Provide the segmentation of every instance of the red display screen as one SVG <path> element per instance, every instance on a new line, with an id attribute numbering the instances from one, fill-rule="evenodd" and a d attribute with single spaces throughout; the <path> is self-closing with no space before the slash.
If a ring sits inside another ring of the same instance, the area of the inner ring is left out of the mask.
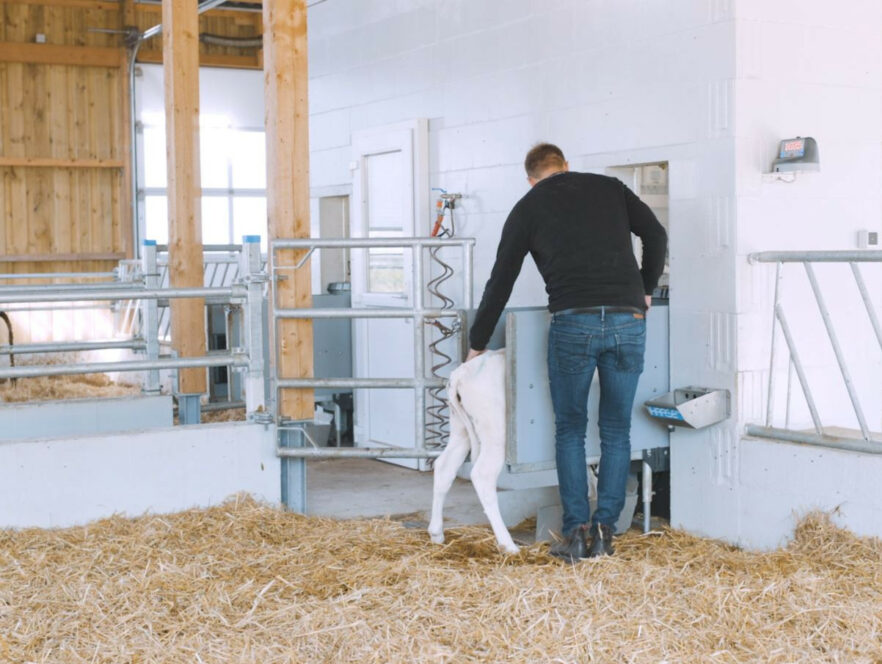
<path id="1" fill-rule="evenodd" d="M 803 157 L 805 152 L 805 139 L 801 138 L 782 141 L 780 147 L 779 159 Z"/>

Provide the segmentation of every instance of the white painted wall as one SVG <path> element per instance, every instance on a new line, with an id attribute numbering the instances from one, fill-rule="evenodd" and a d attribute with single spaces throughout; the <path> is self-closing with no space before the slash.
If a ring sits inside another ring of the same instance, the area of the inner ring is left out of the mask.
<path id="1" fill-rule="evenodd" d="M 786 536 L 791 521 L 758 534 L 754 506 L 766 498 L 795 513 L 811 504 L 812 482 L 799 456 L 780 458 L 788 476 L 804 477 L 800 490 L 780 493 L 777 476 L 765 482 L 741 442 L 744 424 L 761 420 L 766 397 L 772 284 L 768 267 L 748 265 L 746 254 L 763 249 L 848 249 L 861 227 L 879 230 L 882 42 L 878 40 L 882 8 L 875 0 L 851 0 L 834 8 L 823 0 L 616 0 L 514 0 L 504 3 L 487 0 L 332 0 L 309 8 L 311 179 L 314 195 L 351 188 L 352 132 L 420 117 L 429 118 L 430 184 L 465 195 L 456 211 L 459 235 L 476 236 L 475 297 L 479 297 L 491 267 L 501 227 L 510 208 L 527 189 L 521 165 L 525 150 L 541 139 L 560 144 L 574 169 L 600 172 L 625 164 L 666 161 L 670 164 L 671 386 L 698 385 L 730 389 L 734 413 L 728 422 L 702 431 L 678 430 L 672 437 L 673 523 L 687 529 L 749 545 L 765 546 Z M 809 324 L 816 312 L 796 298 L 804 288 L 795 269 L 786 292 L 826 416 L 848 426 L 847 406 L 821 329 Z M 791 184 L 765 182 L 779 139 L 808 134 L 819 140 L 822 171 Z M 882 423 L 882 360 L 856 324 L 842 330 L 849 357 L 866 359 L 854 374 L 876 428 Z M 845 324 L 860 313 L 855 297 L 843 294 L 846 277 L 821 269 L 835 318 Z M 513 306 L 545 304 L 541 280 L 529 258 L 511 300 Z M 882 280 L 868 269 L 866 278 L 880 304 Z M 794 398 L 794 422 L 805 421 Z"/>
<path id="2" fill-rule="evenodd" d="M 672 509 L 675 525 L 749 546 L 770 548 L 790 538 L 795 519 L 811 509 L 837 510 L 835 517 L 858 533 L 880 535 L 872 510 L 880 501 L 879 485 L 860 469 L 878 467 L 877 457 L 742 438 L 744 425 L 764 422 L 769 374 L 774 266 L 748 264 L 748 253 L 766 250 L 855 249 L 858 229 L 880 230 L 880 142 L 882 138 L 882 45 L 876 36 L 882 24 L 882 5 L 874 1 L 853 0 L 833 8 L 822 0 L 775 2 L 739 0 L 735 3 L 736 74 L 733 82 L 736 196 L 728 202 L 735 264 L 730 279 L 736 286 L 736 308 L 727 314 L 726 333 L 737 339 L 732 360 L 736 381 L 733 420 L 709 433 L 678 432 L 672 440 L 673 481 Z M 856 429 L 857 423 L 803 268 L 797 264 L 785 267 L 782 299 L 824 425 Z M 871 429 L 882 432 L 882 356 L 848 267 L 821 265 L 815 269 Z M 779 140 L 796 136 L 813 136 L 819 143 L 821 172 L 801 175 L 792 183 L 774 182 L 762 176 L 770 171 Z M 776 366 L 775 414 L 773 425 L 784 427 L 788 359 L 782 354 Z M 811 419 L 794 376 L 790 428 L 811 428 Z M 882 265 L 863 268 L 877 311 L 882 311 Z"/>
<path id="3" fill-rule="evenodd" d="M 40 440 L 0 441 L 0 527 L 67 527 L 118 514 L 136 516 L 146 513 L 163 513 L 218 504 L 233 494 L 245 492 L 272 503 L 280 502 L 280 461 L 276 455 L 276 433 L 273 427 L 243 423 L 221 424 L 157 429 L 146 431 Z"/>

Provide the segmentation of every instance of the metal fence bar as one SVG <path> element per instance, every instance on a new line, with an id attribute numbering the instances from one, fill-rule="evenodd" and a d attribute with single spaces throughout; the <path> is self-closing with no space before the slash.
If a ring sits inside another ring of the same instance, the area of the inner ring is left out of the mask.
<path id="1" fill-rule="evenodd" d="M 425 450 L 426 396 L 425 343 L 424 304 L 423 291 L 424 287 L 423 278 L 423 245 L 416 245 L 412 251 L 413 289 L 413 307 L 414 311 L 413 324 L 414 346 L 415 408 L 415 437 L 417 450 Z"/>
<path id="2" fill-rule="evenodd" d="M 284 458 L 371 458 L 375 459 L 394 458 L 437 458 L 443 451 L 414 448 L 358 448 L 296 447 L 279 447 L 276 451 L 277 456 Z"/>
<path id="3" fill-rule="evenodd" d="M 0 273 L 0 280 L 15 280 L 19 279 L 23 280 L 40 279 L 73 278 L 83 278 L 87 279 L 98 278 L 117 278 L 117 272 L 50 272 L 48 273 L 28 273 L 24 274 L 8 273 Z"/>
<path id="4" fill-rule="evenodd" d="M 45 293 L 5 294 L 0 290 L 0 302 L 16 303 L 39 302 L 68 302 L 72 300 L 87 301 L 137 299 L 171 299 L 216 297 L 245 298 L 245 293 L 244 289 L 234 286 L 227 288 L 204 288 L 152 289 L 113 289 L 85 290 L 76 293 L 76 297 L 72 297 L 69 291 L 54 291 L 48 286 Z"/>
<path id="5" fill-rule="evenodd" d="M 474 238 L 438 238 L 413 237 L 409 238 L 334 238 L 320 239 L 314 238 L 273 240 L 272 244 L 273 250 L 282 249 L 338 248 L 366 248 L 431 247 L 440 246 L 459 247 L 466 243 L 472 245 L 476 242 Z"/>
<path id="6" fill-rule="evenodd" d="M 16 345 L 12 346 L 0 345 L 0 354 L 24 354 L 70 352 L 90 351 L 94 350 L 119 349 L 144 350 L 148 344 L 142 339 L 131 339 L 129 340 L 112 340 L 88 342 L 66 342 L 35 344 Z"/>
<path id="7" fill-rule="evenodd" d="M 412 307 L 405 309 L 388 308 L 366 309 L 273 309 L 273 327 L 279 319 L 410 318 L 414 320 L 414 378 L 275 378 L 276 401 L 279 390 L 304 388 L 399 389 L 415 389 L 415 447 L 382 449 L 360 448 L 337 448 L 279 447 L 279 455 L 285 457 L 431 458 L 438 456 L 441 450 L 427 450 L 425 439 L 425 391 L 429 388 L 444 387 L 444 379 L 426 376 L 425 343 L 425 319 L 462 316 L 461 312 L 425 307 L 424 297 L 423 250 L 427 247 L 459 247 L 463 251 L 464 301 L 467 308 L 472 307 L 472 261 L 474 238 L 336 238 L 326 239 L 304 238 L 276 240 L 271 243 L 269 259 L 273 279 L 276 269 L 273 257 L 276 251 L 285 249 L 306 250 L 306 254 L 297 264 L 283 267 L 292 270 L 300 269 L 315 250 L 321 248 L 351 249 L 356 248 L 412 248 Z M 278 367 L 278 346 L 274 351 Z"/>
<path id="8" fill-rule="evenodd" d="M 873 309 L 869 293 L 862 277 L 859 267 L 856 263 L 851 262 L 850 266 L 863 301 L 867 310 L 868 315 L 881 349 L 882 349 L 882 327 L 874 309 Z"/>
<path id="9" fill-rule="evenodd" d="M 146 355 L 148 360 L 154 361 L 159 359 L 160 352 L 159 333 L 159 317 L 158 302 L 152 299 L 139 301 L 141 315 L 142 335 L 147 341 Z M 161 287 L 161 277 L 158 271 L 156 246 L 151 240 L 144 240 L 142 244 L 142 271 L 147 289 L 157 289 Z M 145 384 L 143 388 L 145 392 L 157 394 L 161 391 L 159 370 L 152 369 L 147 372 Z"/>
<path id="10" fill-rule="evenodd" d="M 832 346 L 850 399 L 860 426 L 862 435 L 865 440 L 870 440 L 870 435 L 866 420 L 840 345 L 828 310 L 821 292 L 811 263 L 805 261 L 804 266 Z"/>
<path id="11" fill-rule="evenodd" d="M 304 378 L 281 378 L 276 380 L 277 387 L 281 389 L 326 388 L 347 388 L 360 389 L 367 388 L 390 389 L 414 389 L 420 384 L 415 378 L 335 378 L 302 377 Z M 424 387 L 443 387 L 445 383 L 443 379 L 426 378 L 423 382 Z"/>
<path id="12" fill-rule="evenodd" d="M 873 439 L 865 440 L 824 435 L 815 435 L 810 433 L 748 424 L 745 431 L 749 435 L 817 446 L 873 454 L 882 454 L 882 439 Z"/>
<path id="13" fill-rule="evenodd" d="M 781 305 L 779 304 L 775 310 L 775 314 L 778 319 L 788 347 L 790 352 L 792 361 L 802 388 L 816 431 L 819 435 L 823 435 L 823 429 L 820 418 L 811 393 L 792 335 Z"/>
<path id="14" fill-rule="evenodd" d="M 766 419 L 766 426 L 771 426 L 772 424 L 774 401 L 774 388 L 776 345 L 776 324 L 777 318 L 773 317 L 772 324 L 770 362 Z M 773 310 L 776 310 L 780 302 L 780 294 L 782 275 L 782 262 L 777 262 L 776 267 L 775 286 L 774 291 Z"/>
<path id="15" fill-rule="evenodd" d="M 20 378 L 44 376 L 70 375 L 115 372 L 138 371 L 225 366 L 247 366 L 249 360 L 246 356 L 238 354 L 219 355 L 152 360 L 79 364 L 63 365 L 31 365 L 20 367 L 0 369 L 0 378 Z"/>
<path id="16" fill-rule="evenodd" d="M 751 262 L 861 262 L 882 262 L 882 250 L 844 250 L 840 251 L 771 251 L 752 253 L 748 257 Z"/>
<path id="17" fill-rule="evenodd" d="M 379 308 L 375 309 L 354 308 L 322 309 L 306 308 L 302 309 L 280 309 L 276 311 L 278 319 L 347 318 L 413 318 L 417 315 L 415 311 L 410 309 L 384 309 Z M 453 310 L 426 309 L 422 311 L 423 318 L 454 318 L 460 315 Z"/>

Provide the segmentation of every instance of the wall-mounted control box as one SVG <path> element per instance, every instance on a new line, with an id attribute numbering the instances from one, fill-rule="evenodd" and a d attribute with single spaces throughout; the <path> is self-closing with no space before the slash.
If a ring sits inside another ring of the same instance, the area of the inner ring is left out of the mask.
<path id="1" fill-rule="evenodd" d="M 819 171 L 819 158 L 817 142 L 812 137 L 797 137 L 783 140 L 779 144 L 778 152 L 772 168 L 772 172 Z"/>

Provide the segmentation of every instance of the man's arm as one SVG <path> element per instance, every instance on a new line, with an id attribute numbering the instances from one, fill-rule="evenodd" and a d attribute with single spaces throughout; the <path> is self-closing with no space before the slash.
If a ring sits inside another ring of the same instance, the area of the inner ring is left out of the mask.
<path id="1" fill-rule="evenodd" d="M 644 287 L 644 293 L 647 297 L 647 309 L 651 299 L 651 294 L 656 287 L 664 268 L 667 246 L 667 235 L 664 228 L 649 207 L 634 194 L 628 187 L 624 186 L 626 204 L 628 213 L 631 232 L 641 238 L 643 248 L 641 274 Z"/>
<path id="2" fill-rule="evenodd" d="M 505 222 L 499 244 L 496 259 L 471 328 L 469 337 L 471 349 L 468 360 L 483 351 L 508 300 L 529 248 L 529 235 L 528 220 L 524 214 L 521 206 L 516 205 Z"/>

